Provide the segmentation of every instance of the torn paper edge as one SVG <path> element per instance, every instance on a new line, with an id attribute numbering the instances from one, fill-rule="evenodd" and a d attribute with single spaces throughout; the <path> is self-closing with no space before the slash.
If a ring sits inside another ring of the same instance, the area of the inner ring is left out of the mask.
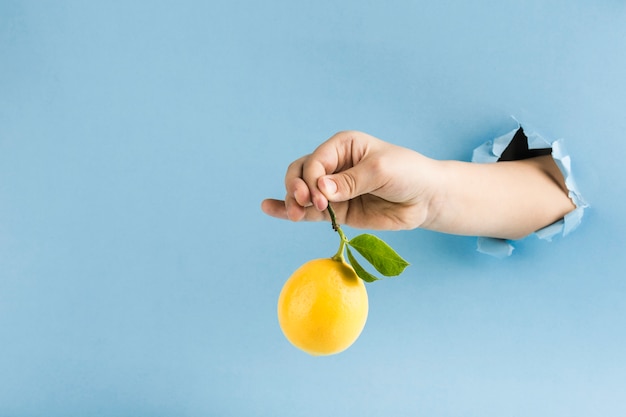
<path id="1" fill-rule="evenodd" d="M 584 211 L 589 205 L 582 196 L 572 175 L 571 158 L 565 148 L 563 138 L 550 142 L 535 132 L 530 133 L 523 131 L 527 137 L 529 150 L 550 147 L 552 151 L 551 155 L 562 173 L 568 191 L 568 195 L 576 207 L 573 211 L 565 215 L 564 218 L 533 233 L 541 239 L 550 241 L 557 235 L 566 236 L 578 227 L 582 220 Z M 472 156 L 472 162 L 479 163 L 497 162 L 501 155 L 513 138 L 515 134 L 522 126 L 518 123 L 518 127 L 507 133 L 485 143 L 474 149 Z M 478 237 L 477 248 L 479 252 L 502 258 L 510 256 L 515 249 L 510 240 L 485 237 Z"/>

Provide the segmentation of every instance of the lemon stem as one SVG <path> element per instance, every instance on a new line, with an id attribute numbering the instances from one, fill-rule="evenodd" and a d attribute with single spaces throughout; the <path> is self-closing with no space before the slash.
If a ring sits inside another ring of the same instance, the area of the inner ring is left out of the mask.
<path id="1" fill-rule="evenodd" d="M 334 230 L 339 234 L 340 238 L 340 245 L 338 250 L 336 254 L 332 258 L 333 260 L 341 262 L 345 262 L 344 253 L 345 247 L 348 240 L 336 220 L 336 217 L 334 211 L 329 203 L 327 208 L 330 216 L 333 230 Z"/>

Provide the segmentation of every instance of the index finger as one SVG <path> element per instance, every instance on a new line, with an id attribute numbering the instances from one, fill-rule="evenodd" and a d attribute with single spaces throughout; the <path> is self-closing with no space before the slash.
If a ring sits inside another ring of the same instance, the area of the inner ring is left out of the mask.
<path id="1" fill-rule="evenodd" d="M 320 211 L 325 209 L 328 205 L 328 200 L 318 187 L 318 182 L 319 178 L 329 174 L 332 174 L 352 166 L 353 162 L 353 150 L 354 136 L 352 132 L 346 131 L 337 133 L 325 142 L 320 145 L 307 159 L 303 161 L 302 172 L 302 177 L 310 191 L 312 204 Z"/>

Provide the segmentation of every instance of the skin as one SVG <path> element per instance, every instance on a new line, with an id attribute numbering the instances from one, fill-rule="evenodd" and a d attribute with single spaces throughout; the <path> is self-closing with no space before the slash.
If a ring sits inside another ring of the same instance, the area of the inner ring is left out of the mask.
<path id="1" fill-rule="evenodd" d="M 486 236 L 508 239 L 519 239 L 561 218 L 575 208 L 567 193 L 563 177 L 551 156 L 544 156 L 518 161 L 481 164 L 457 161 L 442 161 L 429 158 L 415 151 L 388 143 L 365 133 L 356 131 L 345 131 L 336 134 L 318 147 L 312 154 L 301 157 L 289 165 L 285 177 L 286 196 L 284 200 L 267 199 L 262 202 L 262 210 L 270 216 L 293 221 L 316 221 L 329 220 L 327 205 L 332 203 L 338 222 L 356 228 L 379 230 L 405 230 L 419 228 L 460 235 Z"/>

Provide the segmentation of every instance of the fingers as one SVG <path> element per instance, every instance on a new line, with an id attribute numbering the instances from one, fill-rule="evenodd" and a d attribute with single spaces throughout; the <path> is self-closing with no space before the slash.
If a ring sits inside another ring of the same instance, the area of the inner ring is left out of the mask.
<path id="1" fill-rule="evenodd" d="M 284 202 L 285 218 L 295 221 L 302 220 L 305 214 L 305 208 L 312 206 L 311 192 L 308 185 L 302 178 L 303 165 L 309 156 L 305 156 L 295 161 L 288 167 L 285 179 L 286 196 Z"/>
<path id="2" fill-rule="evenodd" d="M 261 204 L 261 208 L 264 213 L 270 216 L 286 220 L 288 219 L 286 207 L 285 202 L 281 200 L 271 199 L 264 199 Z"/>
<path id="3" fill-rule="evenodd" d="M 317 150 L 314 154 L 308 155 L 297 160 L 290 164 L 285 175 L 285 186 L 287 193 L 285 201 L 290 218 L 296 219 L 304 215 L 302 209 L 312 206 L 320 211 L 325 210 L 328 204 L 327 198 L 319 189 L 317 185 L 318 178 L 332 171 L 332 167 L 336 165 L 336 156 L 331 152 Z"/>
<path id="4" fill-rule="evenodd" d="M 307 202 L 320 211 L 325 210 L 328 204 L 327 197 L 318 189 L 318 178 L 334 171 L 336 164 L 336 156 L 331 152 L 318 149 L 309 157 L 304 160 L 302 164 L 301 175 L 302 180 L 307 187 L 308 191 L 308 198 Z"/>
<path id="5" fill-rule="evenodd" d="M 285 186 L 287 193 L 287 198 L 292 200 L 300 206 L 305 207 L 312 204 L 311 197 L 311 192 L 308 185 L 302 178 L 303 167 L 309 156 L 300 158 L 289 165 L 285 177 Z"/>
<path id="6" fill-rule="evenodd" d="M 318 186 L 322 193 L 327 197 L 329 201 L 338 202 L 349 200 L 364 194 L 372 193 L 384 185 L 386 178 L 380 174 L 380 170 L 376 163 L 364 160 L 363 162 L 345 171 L 331 175 L 323 176 L 318 179 Z"/>
<path id="7" fill-rule="evenodd" d="M 289 212 L 286 205 L 286 201 L 273 199 L 265 199 L 261 205 L 262 211 L 266 214 L 273 217 L 285 220 L 300 221 L 320 221 L 328 219 L 326 213 L 318 210 L 312 206 L 306 207 L 302 207 L 297 211 L 293 209 Z"/>
<path id="8" fill-rule="evenodd" d="M 322 144 L 308 157 L 302 161 L 302 168 L 301 177 L 309 188 L 311 204 L 319 210 L 324 210 L 328 205 L 328 192 L 332 191 L 333 183 L 325 184 L 325 193 L 320 187 L 319 179 L 325 176 L 353 166 L 359 163 L 362 156 L 367 148 L 371 138 L 367 135 L 357 132 L 339 132 Z"/>
<path id="9" fill-rule="evenodd" d="M 365 168 L 357 166 L 370 147 L 375 143 L 376 139 L 360 132 L 340 132 L 322 144 L 311 154 L 298 159 L 289 165 L 285 177 L 286 196 L 284 202 L 284 212 L 280 213 L 291 220 L 297 221 L 313 217 L 320 218 L 309 213 L 315 210 L 321 212 L 327 209 L 329 198 L 336 202 L 346 201 L 372 189 L 371 181 L 375 178 Z M 345 173 L 333 175 L 320 182 L 320 179 L 345 169 Z"/>

